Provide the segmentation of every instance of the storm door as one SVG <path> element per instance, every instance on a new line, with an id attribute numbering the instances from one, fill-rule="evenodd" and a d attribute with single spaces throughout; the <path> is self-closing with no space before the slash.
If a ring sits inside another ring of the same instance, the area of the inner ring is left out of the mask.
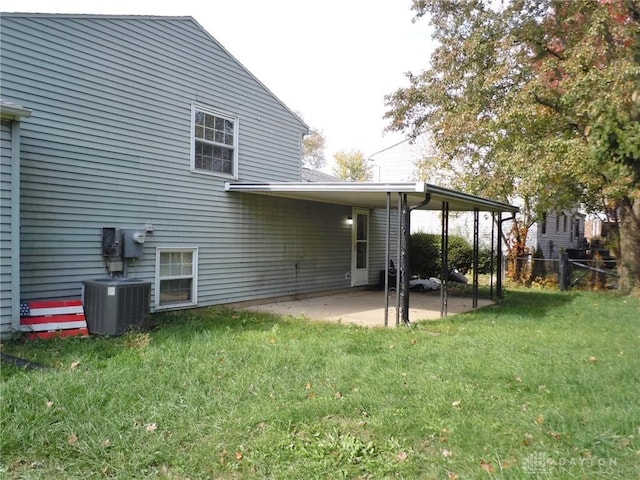
<path id="1" fill-rule="evenodd" d="M 368 285 L 369 269 L 369 210 L 353 208 L 352 239 L 352 286 Z"/>

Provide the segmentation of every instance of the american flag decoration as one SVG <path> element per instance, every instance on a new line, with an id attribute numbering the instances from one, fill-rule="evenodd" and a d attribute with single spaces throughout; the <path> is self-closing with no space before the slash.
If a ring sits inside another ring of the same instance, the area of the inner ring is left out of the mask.
<path id="1" fill-rule="evenodd" d="M 33 301 L 20 304 L 21 329 L 28 334 L 29 339 L 75 336 L 89 336 L 83 306 L 81 300 L 51 300 L 49 301 Z"/>

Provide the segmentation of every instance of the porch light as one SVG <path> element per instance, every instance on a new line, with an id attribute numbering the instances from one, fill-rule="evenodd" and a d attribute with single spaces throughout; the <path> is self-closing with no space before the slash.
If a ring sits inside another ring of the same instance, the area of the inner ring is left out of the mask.
<path id="1" fill-rule="evenodd" d="M 346 220 L 346 224 L 349 225 L 353 225 L 353 219 L 351 215 L 349 215 Z"/>

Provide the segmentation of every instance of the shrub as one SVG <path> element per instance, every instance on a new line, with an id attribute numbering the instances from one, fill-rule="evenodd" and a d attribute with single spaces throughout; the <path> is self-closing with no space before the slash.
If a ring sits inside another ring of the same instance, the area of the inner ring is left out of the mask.
<path id="1" fill-rule="evenodd" d="M 411 274 L 424 278 L 428 278 L 434 276 L 439 276 L 440 270 L 440 236 L 435 234 L 430 234 L 419 232 L 411 235 L 410 246 L 410 262 Z"/>
<path id="2" fill-rule="evenodd" d="M 427 278 L 432 276 L 439 277 L 441 272 L 441 236 L 438 234 L 430 234 L 422 232 L 411 234 L 410 252 L 411 274 L 423 278 Z M 449 237 L 449 249 L 448 256 L 449 268 L 456 268 L 464 274 L 472 268 L 473 261 L 473 248 L 467 240 L 460 236 L 453 235 Z M 479 273 L 488 273 L 490 269 L 490 250 L 479 251 Z"/>
<path id="3" fill-rule="evenodd" d="M 478 256 L 478 274 L 491 274 L 491 267 L 492 253 L 491 248 L 480 248 Z M 495 270 L 496 267 L 495 251 L 494 253 L 494 260 L 493 264 Z"/>

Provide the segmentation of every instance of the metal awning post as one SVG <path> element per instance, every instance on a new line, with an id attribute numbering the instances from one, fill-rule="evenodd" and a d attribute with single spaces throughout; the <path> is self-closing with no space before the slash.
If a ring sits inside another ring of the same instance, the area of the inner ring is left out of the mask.
<path id="1" fill-rule="evenodd" d="M 448 239 L 449 202 L 444 201 L 442 204 L 442 219 L 441 242 L 441 317 L 447 317 L 448 301 L 447 282 L 449 274 L 448 263 Z"/>
<path id="2" fill-rule="evenodd" d="M 494 258 L 495 252 L 494 248 L 495 240 L 495 212 L 492 212 L 491 215 L 492 222 L 490 256 L 491 256 L 490 261 L 490 298 L 494 298 Z"/>
<path id="3" fill-rule="evenodd" d="M 497 251 L 497 257 L 496 261 L 497 265 L 496 272 L 496 294 L 498 298 L 503 298 L 502 279 L 503 262 L 502 249 L 502 213 L 498 211 L 498 228 Z"/>
<path id="4" fill-rule="evenodd" d="M 479 278 L 478 271 L 479 263 L 478 259 L 479 255 L 479 209 L 475 207 L 474 212 L 474 220 L 473 243 L 473 254 L 472 258 L 473 266 L 473 289 L 472 308 L 478 308 L 478 296 Z"/>
<path id="5" fill-rule="evenodd" d="M 390 199 L 391 193 L 387 191 L 386 216 L 386 231 L 385 254 L 385 278 L 384 282 L 385 298 L 384 327 L 388 327 L 389 301 L 389 272 L 390 250 L 390 227 L 391 223 L 390 204 Z"/>
<path id="6" fill-rule="evenodd" d="M 401 251 L 401 226 L 402 218 L 401 211 L 402 193 L 398 193 L 398 197 L 397 212 L 398 220 L 397 243 L 397 250 L 396 269 L 395 267 L 396 275 L 396 301 L 395 310 L 396 316 L 395 320 L 396 322 L 396 326 L 398 326 L 400 322 L 400 273 Z"/>
<path id="7" fill-rule="evenodd" d="M 409 312 L 409 294 L 410 254 L 409 250 L 410 238 L 410 211 L 407 200 L 407 194 L 402 194 L 401 211 L 401 261 L 399 270 L 400 278 L 401 316 L 402 322 L 406 325 L 410 325 Z"/>

